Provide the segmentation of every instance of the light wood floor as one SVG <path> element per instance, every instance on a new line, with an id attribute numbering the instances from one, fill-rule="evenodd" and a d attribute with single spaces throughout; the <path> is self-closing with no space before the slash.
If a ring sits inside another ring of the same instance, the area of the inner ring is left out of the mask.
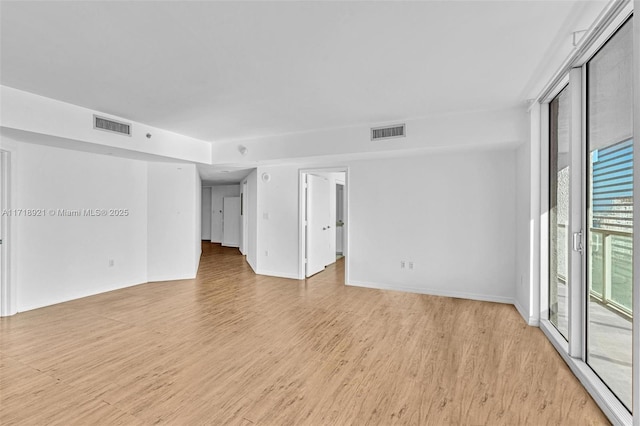
<path id="1" fill-rule="evenodd" d="M 499 425 L 575 425 L 609 423 L 538 328 L 528 327 L 512 306 L 507 305 L 343 286 L 343 260 L 305 282 L 254 275 L 236 250 L 206 244 L 197 280 L 146 284 L 0 319 L 0 424 L 74 424 L 273 425 L 413 424 L 418 425 L 476 424 Z"/>

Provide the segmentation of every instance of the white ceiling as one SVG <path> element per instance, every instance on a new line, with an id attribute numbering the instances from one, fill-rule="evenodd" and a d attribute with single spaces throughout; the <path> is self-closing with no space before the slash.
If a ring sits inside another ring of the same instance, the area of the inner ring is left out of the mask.
<path id="1" fill-rule="evenodd" d="M 1 2 L 0 84 L 98 110 L 208 141 L 222 141 L 423 117 L 436 113 L 505 108 L 521 104 L 532 95 L 535 72 L 560 40 L 570 42 L 572 28 L 566 28 L 572 16 L 585 7 L 583 1 L 349 2 Z"/>

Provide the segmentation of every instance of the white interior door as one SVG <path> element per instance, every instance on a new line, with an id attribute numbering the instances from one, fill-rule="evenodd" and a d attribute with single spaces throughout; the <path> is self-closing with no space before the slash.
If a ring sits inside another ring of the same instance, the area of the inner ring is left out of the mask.
<path id="1" fill-rule="evenodd" d="M 331 254 L 330 234 L 330 184 L 328 179 L 312 175 L 307 175 L 306 208 L 307 221 L 306 232 L 306 276 L 308 277 L 317 273 L 323 270 L 327 264 L 328 254 Z"/>
<path id="2" fill-rule="evenodd" d="M 336 254 L 342 255 L 344 250 L 344 207 L 344 184 L 337 184 L 336 187 Z"/>
<path id="3" fill-rule="evenodd" d="M 240 206 L 240 197 L 223 197 L 223 235 L 222 246 L 239 247 L 240 243 L 240 227 L 241 223 Z"/>

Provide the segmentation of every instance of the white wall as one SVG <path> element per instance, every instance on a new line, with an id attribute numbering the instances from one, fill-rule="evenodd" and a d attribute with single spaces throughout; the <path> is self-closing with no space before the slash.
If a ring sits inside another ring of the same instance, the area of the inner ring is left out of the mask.
<path id="1" fill-rule="evenodd" d="M 44 209 L 45 215 L 38 217 L 17 216 L 10 219 L 10 238 L 6 241 L 11 251 L 10 310 L 2 313 L 7 315 L 154 280 L 194 278 L 198 266 L 200 254 L 200 215 L 199 198 L 201 183 L 195 165 L 147 162 L 48 146 L 47 135 L 39 135 L 41 142 L 33 143 L 33 135 L 29 136 L 28 143 L 8 136 L 2 132 L 1 148 L 11 153 L 11 176 L 10 201 L 12 209 Z M 107 216 L 91 216 L 84 212 L 107 209 Z M 121 210 L 120 216 L 111 215 L 111 210 Z"/>
<path id="2" fill-rule="evenodd" d="M 236 142 L 220 143 L 214 142 L 212 155 L 218 163 L 228 163 L 254 165 L 256 161 L 293 159 L 307 159 L 314 157 L 329 156 L 346 160 L 353 154 L 359 157 L 367 154 L 380 157 L 408 150 L 417 154 L 426 150 L 459 148 L 472 149 L 489 145 L 496 147 L 510 146 L 515 148 L 523 141 L 522 136 L 526 129 L 521 106 L 505 110 L 493 111 L 478 111 L 453 114 L 445 114 L 414 120 L 404 120 L 407 126 L 407 136 L 402 138 L 370 142 L 370 126 L 360 126 L 345 128 L 324 130 L 302 134 L 283 135 L 242 141 L 248 149 L 246 156 L 239 153 Z"/>
<path id="3" fill-rule="evenodd" d="M 367 126 L 270 137 L 242 142 L 249 148 L 247 155 L 241 156 L 235 143 L 214 143 L 213 152 L 216 162 L 234 164 L 253 164 L 257 161 L 267 162 L 251 175 L 251 183 L 257 186 L 255 226 L 250 230 L 250 243 L 247 259 L 257 273 L 293 278 L 299 276 L 298 262 L 299 228 L 298 219 L 299 169 L 344 166 L 350 167 L 349 202 L 361 201 L 360 211 L 349 203 L 349 255 L 347 262 L 353 284 L 383 287 L 512 302 L 515 296 L 516 274 L 516 150 L 527 139 L 527 117 L 522 106 L 500 111 L 481 111 L 437 116 L 407 121 L 407 138 L 371 143 Z M 447 205 L 459 206 L 465 198 L 469 199 L 470 211 L 460 210 L 447 215 L 423 201 L 417 204 L 418 212 L 397 210 L 389 200 L 379 200 L 380 188 L 389 186 L 403 196 L 393 196 L 399 202 L 412 191 L 422 200 L 426 192 Z M 472 241 L 460 249 L 444 237 L 441 224 L 425 225 L 422 216 L 446 220 L 461 219 L 466 232 L 453 231 L 455 238 L 471 237 Z M 441 164 L 470 166 L 448 180 L 433 171 L 445 172 Z M 404 246 L 403 241 L 433 239 L 434 232 L 441 241 L 438 250 L 411 242 Z M 414 272 L 398 277 L 399 263 L 402 259 L 416 263 Z M 446 273 L 434 274 L 429 255 L 451 270 Z M 400 228 L 394 235 L 386 234 L 379 226 L 396 222 Z M 488 169 L 478 176 L 471 175 L 479 166 L 469 159 L 479 159 Z M 484 202 L 495 202 L 501 210 L 496 216 Z M 390 261 L 381 254 L 398 253 L 403 257 Z M 272 177 L 267 183 L 260 178 L 267 172 Z M 350 184 L 353 178 L 362 186 L 357 189 Z M 460 258 L 465 258 L 465 267 L 460 269 Z M 490 249 L 498 252 L 497 256 L 489 256 Z M 371 203 L 370 199 L 378 199 L 380 203 Z M 409 225 L 415 217 L 417 225 Z M 437 182 L 442 186 L 429 187 Z M 481 245 L 479 238 L 487 239 Z"/>
<path id="4" fill-rule="evenodd" d="M 211 164 L 211 143 L 146 125 L 67 103 L 0 85 L 0 102 L 1 108 L 0 123 L 2 127 L 63 138 L 67 146 L 74 145 L 74 149 L 82 150 L 84 144 L 89 148 L 93 145 L 151 154 L 169 158 Z M 130 137 L 93 129 L 93 113 L 132 124 L 132 133 Z M 151 139 L 146 138 L 147 133 L 153 134 Z"/>
<path id="5" fill-rule="evenodd" d="M 515 219 L 515 150 L 493 150 L 442 154 L 420 157 L 359 162 L 351 164 L 349 180 L 349 261 L 351 284 L 503 302 L 513 302 L 514 292 L 516 236 Z M 400 260 L 414 262 L 414 270 L 400 269 Z"/>
<path id="6" fill-rule="evenodd" d="M 530 188 L 531 183 L 530 174 L 530 143 L 524 143 L 518 149 L 516 153 L 516 224 L 517 231 L 516 246 L 516 269 L 515 298 L 514 303 L 518 310 L 525 319 L 529 322 L 531 305 L 530 294 L 531 283 L 530 280 L 530 259 L 531 205 L 530 199 L 531 195 Z"/>
<path id="7" fill-rule="evenodd" d="M 547 232 L 547 216 L 541 207 L 542 197 L 547 197 L 547 190 L 542 187 L 548 185 L 547 177 L 541 175 L 541 165 L 548 162 L 548 154 L 541 151 L 541 128 L 546 127 L 542 121 L 549 111 L 543 109 L 539 103 L 534 103 L 529 109 L 529 130 L 528 141 L 519 148 L 517 154 L 517 249 L 516 292 L 514 304 L 527 323 L 531 325 L 538 325 L 540 318 L 541 297 L 546 297 L 546 280 L 541 277 L 541 271 L 548 268 L 547 259 L 541 257 L 541 233 Z"/>
<path id="8" fill-rule="evenodd" d="M 144 162 L 72 151 L 19 142 L 2 138 L 2 147 L 12 152 L 12 208 L 44 209 L 47 213 L 44 217 L 14 217 L 12 221 L 12 265 L 15 273 L 13 277 L 18 311 L 23 311 L 145 282 L 147 278 L 147 166 Z M 51 215 L 51 209 L 128 209 L 128 216 L 108 216 L 104 217 Z M 113 266 L 109 267 L 109 260 L 114 260 Z"/>
<path id="9" fill-rule="evenodd" d="M 240 197 L 240 184 L 235 184 L 233 185 L 216 185 L 211 187 L 211 242 L 216 243 L 221 243 L 223 238 L 223 197 Z"/>
<path id="10" fill-rule="evenodd" d="M 348 207 L 350 284 L 513 303 L 515 293 L 516 249 L 516 149 L 509 149 L 472 150 L 379 160 L 363 160 L 349 163 L 349 202 Z M 269 173 L 272 177 L 268 183 L 258 179 L 258 273 L 288 277 L 298 276 L 298 171 L 305 166 L 288 165 L 259 168 L 258 174 Z M 414 270 L 400 270 L 400 260 L 414 262 Z"/>
<path id="11" fill-rule="evenodd" d="M 194 264 L 194 278 L 197 274 L 202 251 L 201 234 L 202 236 L 202 214 L 201 210 L 202 200 L 202 182 L 198 170 L 194 167 L 192 171 L 194 178 L 194 186 L 195 202 L 193 210 L 195 214 L 194 224 L 195 222 L 193 243 L 194 247 L 194 256 L 193 260 Z"/>
<path id="12" fill-rule="evenodd" d="M 201 240 L 211 241 L 212 208 L 211 187 L 203 187 L 201 191 Z"/>
<path id="13" fill-rule="evenodd" d="M 148 170 L 148 264 L 148 281 L 159 281 L 190 278 L 194 278 L 196 274 L 199 256 L 199 247 L 194 250 L 194 244 L 200 244 L 200 219 L 198 215 L 200 208 L 199 198 L 200 190 L 199 176 L 195 166 L 190 164 L 148 163 Z"/>
<path id="14" fill-rule="evenodd" d="M 299 167 L 294 165 L 283 166 L 261 167 L 257 170 L 257 264 L 257 273 L 298 279 L 298 213 Z M 266 173 L 270 174 L 270 179 L 267 183 L 261 178 Z"/>

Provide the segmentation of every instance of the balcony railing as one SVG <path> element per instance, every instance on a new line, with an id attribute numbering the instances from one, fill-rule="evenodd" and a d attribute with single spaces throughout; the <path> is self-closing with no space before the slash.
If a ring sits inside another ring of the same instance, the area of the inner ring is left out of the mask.
<path id="1" fill-rule="evenodd" d="M 589 285 L 591 299 L 613 309 L 624 316 L 630 318 L 632 317 L 632 285 L 633 281 L 632 266 L 633 243 L 632 238 L 632 233 L 623 231 L 598 228 L 590 228 L 591 244 L 589 263 Z M 557 228 L 557 238 L 560 243 L 557 248 L 558 252 L 557 279 L 559 283 L 565 284 L 567 271 L 566 252 L 569 242 L 565 224 L 558 223 Z"/>
<path id="2" fill-rule="evenodd" d="M 590 267 L 589 280 L 590 294 L 592 298 L 630 318 L 632 317 L 632 288 L 633 283 L 632 266 L 633 244 L 632 233 L 628 232 L 597 228 L 590 228 L 591 247 L 589 261 Z"/>

